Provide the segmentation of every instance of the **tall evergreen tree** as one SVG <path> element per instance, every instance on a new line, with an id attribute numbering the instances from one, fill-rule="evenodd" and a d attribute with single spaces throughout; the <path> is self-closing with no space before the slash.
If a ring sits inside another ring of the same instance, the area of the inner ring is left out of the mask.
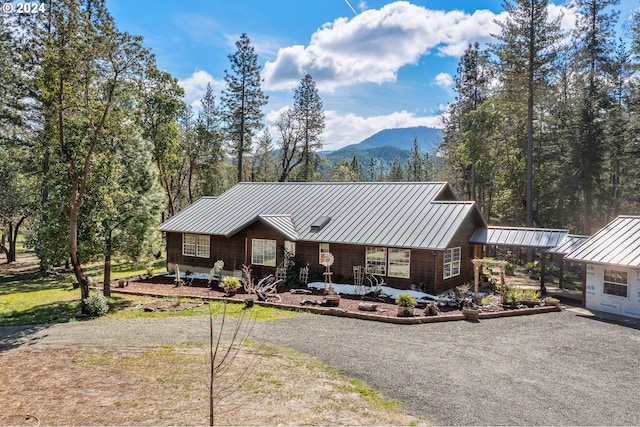
<path id="1" fill-rule="evenodd" d="M 322 148 L 322 134 L 325 128 L 323 106 L 314 81 L 310 74 L 306 74 L 302 80 L 294 95 L 294 105 L 293 109 L 300 128 L 302 140 L 302 148 L 301 155 L 303 171 L 302 177 L 304 181 L 308 181 L 310 177 L 316 171 L 311 169 L 312 165 L 316 164 L 314 157 L 317 156 L 317 151 Z"/>
<path id="2" fill-rule="evenodd" d="M 580 97 L 577 103 L 578 113 L 577 134 L 572 147 L 572 165 L 578 178 L 582 197 L 582 233 L 590 234 L 595 195 L 602 176 L 606 148 L 604 140 L 605 131 L 604 124 L 607 119 L 606 112 L 610 107 L 609 91 L 607 86 L 611 68 L 611 52 L 615 51 L 612 42 L 613 29 L 617 19 L 617 12 L 609 9 L 618 4 L 618 0 L 577 0 L 578 12 L 578 19 L 574 34 L 576 49 L 575 58 L 576 74 L 579 79 Z"/>
<path id="3" fill-rule="evenodd" d="M 477 200 L 477 164 L 483 154 L 487 152 L 482 145 L 487 141 L 486 136 L 473 131 L 474 127 L 469 122 L 467 115 L 478 108 L 488 96 L 487 89 L 489 78 L 488 58 L 486 52 L 481 52 L 477 42 L 473 45 L 469 45 L 460 59 L 455 80 L 456 101 L 450 108 L 450 113 L 446 123 L 444 141 L 444 150 L 447 167 L 463 176 L 462 183 L 452 182 L 453 186 L 459 189 L 461 194 L 465 194 L 468 199 Z"/>
<path id="4" fill-rule="evenodd" d="M 522 94 L 526 96 L 526 141 L 525 158 L 526 170 L 525 191 L 523 203 L 526 211 L 526 226 L 534 226 L 533 172 L 534 124 L 536 110 L 540 111 L 541 99 L 546 93 L 549 84 L 548 79 L 553 69 L 557 51 L 557 44 L 561 37 L 559 19 L 548 21 L 548 0 L 507 0 L 502 3 L 508 17 L 501 25 L 500 43 L 496 50 L 503 75 L 505 87 L 511 90 L 512 95 Z"/>
<path id="5" fill-rule="evenodd" d="M 230 141 L 231 152 L 236 156 L 237 168 L 237 179 L 239 183 L 243 180 L 243 159 L 246 154 L 250 153 L 251 149 L 252 138 L 262 126 L 261 121 L 263 117 L 262 107 L 267 104 L 268 98 L 261 90 L 261 80 L 257 57 L 254 49 L 246 33 L 243 33 L 236 43 L 237 51 L 228 57 L 231 63 L 231 71 L 225 70 L 225 81 L 228 87 L 223 91 L 222 98 L 226 127 L 226 134 Z"/>
<path id="6" fill-rule="evenodd" d="M 221 163 L 224 159 L 222 116 L 221 110 L 217 104 L 210 84 L 208 84 L 205 94 L 201 100 L 202 108 L 199 113 L 195 126 L 195 146 L 189 161 L 194 165 L 193 170 L 197 174 L 198 188 L 192 188 L 190 192 L 195 192 L 197 197 L 204 195 L 218 195 L 226 189 L 226 185 L 219 172 Z"/>
<path id="7" fill-rule="evenodd" d="M 276 180 L 276 168 L 274 162 L 274 156 L 273 141 L 268 129 L 265 129 L 258 138 L 258 142 L 254 158 L 254 165 L 253 170 L 255 171 L 253 181 L 262 182 L 271 182 Z"/>

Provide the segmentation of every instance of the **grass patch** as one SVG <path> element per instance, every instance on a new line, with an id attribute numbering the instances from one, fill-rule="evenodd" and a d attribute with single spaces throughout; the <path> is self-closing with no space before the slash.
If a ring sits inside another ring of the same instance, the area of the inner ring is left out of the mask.
<path id="1" fill-rule="evenodd" d="M 76 289 L 61 276 L 49 276 L 37 270 L 37 265 L 34 264 L 24 271 L 0 271 L 0 326 L 31 325 L 38 324 L 61 323 L 83 319 L 80 303 L 80 290 Z M 173 310 L 148 312 L 142 310 L 142 306 L 160 300 L 154 297 L 114 294 L 108 300 L 110 309 L 106 318 L 125 319 L 142 317 L 147 318 L 156 318 L 209 315 L 208 303 L 189 309 L 178 311 Z M 296 316 L 300 314 L 290 311 L 255 305 L 252 311 L 258 321 L 267 321 Z M 113 266 L 112 275 L 114 279 L 144 274 L 148 263 L 124 263 Z M 101 266 L 97 263 L 89 266 L 85 269 L 88 276 L 92 277 L 95 284 L 102 279 Z M 227 307 L 227 316 L 237 317 L 246 311 L 243 304 L 229 303 Z M 222 314 L 224 302 L 212 301 L 212 310 L 214 317 Z M 157 260 L 153 262 L 154 270 L 159 271 L 164 267 L 164 260 Z M 173 301 L 202 302 L 200 299 L 166 298 Z"/>

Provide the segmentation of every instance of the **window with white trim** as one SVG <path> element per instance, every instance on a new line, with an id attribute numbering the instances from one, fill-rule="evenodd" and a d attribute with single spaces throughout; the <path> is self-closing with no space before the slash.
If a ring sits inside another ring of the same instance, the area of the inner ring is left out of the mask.
<path id="1" fill-rule="evenodd" d="M 325 259 L 325 254 L 330 252 L 329 247 L 329 243 L 320 243 L 319 246 L 319 264 L 323 265 L 324 257 Z"/>
<path id="2" fill-rule="evenodd" d="M 388 248 L 388 276 L 393 277 L 406 278 L 410 278 L 410 249 L 394 248 Z"/>
<path id="3" fill-rule="evenodd" d="M 195 256 L 196 252 L 196 234 L 190 234 L 184 233 L 182 241 L 182 254 L 188 256 Z"/>
<path id="4" fill-rule="evenodd" d="M 196 256 L 203 258 L 210 258 L 210 235 L 196 235 Z"/>
<path id="5" fill-rule="evenodd" d="M 604 271 L 603 292 L 608 295 L 620 296 L 626 298 L 628 289 L 628 272 L 622 271 L 605 268 Z"/>
<path id="6" fill-rule="evenodd" d="M 365 261 L 366 269 L 366 273 L 373 274 L 386 275 L 387 257 L 387 249 L 383 247 L 366 247 L 366 257 Z"/>
<path id="7" fill-rule="evenodd" d="M 195 256 L 203 258 L 210 258 L 210 239 L 209 235 L 202 235 L 187 233 L 183 233 L 182 250 L 182 254 L 186 256 Z"/>
<path id="8" fill-rule="evenodd" d="M 252 264 L 258 265 L 271 266 L 276 266 L 276 240 L 260 239 L 252 239 Z"/>
<path id="9" fill-rule="evenodd" d="M 460 274 L 461 247 L 447 249 L 444 254 L 444 259 L 443 278 L 446 279 Z"/>

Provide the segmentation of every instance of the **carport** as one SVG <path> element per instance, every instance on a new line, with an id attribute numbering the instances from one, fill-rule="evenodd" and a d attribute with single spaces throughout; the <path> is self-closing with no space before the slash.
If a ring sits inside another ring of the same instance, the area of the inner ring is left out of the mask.
<path id="1" fill-rule="evenodd" d="M 518 227 L 510 227 L 489 226 L 489 227 L 476 229 L 470 240 L 472 244 L 479 245 L 479 250 L 474 253 L 482 255 L 484 247 L 488 245 L 526 248 L 530 249 L 539 250 L 541 254 L 540 261 L 541 268 L 540 283 L 540 290 L 542 294 L 546 294 L 545 282 L 546 258 L 546 253 L 553 248 L 559 248 L 565 241 L 569 235 L 569 230 L 565 229 L 530 228 Z"/>

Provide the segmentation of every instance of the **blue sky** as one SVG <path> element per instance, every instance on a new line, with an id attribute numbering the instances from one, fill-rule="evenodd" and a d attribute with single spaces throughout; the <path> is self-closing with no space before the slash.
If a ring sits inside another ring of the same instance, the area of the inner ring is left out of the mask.
<path id="1" fill-rule="evenodd" d="M 495 21 L 504 17 L 500 0 L 417 0 L 411 1 L 353 0 L 105 0 L 120 30 L 144 36 L 145 43 L 156 55 L 158 66 L 178 79 L 185 90 L 185 101 L 197 108 L 207 84 L 211 83 L 217 94 L 224 85 L 224 71 L 230 68 L 228 56 L 236 51 L 235 42 L 246 32 L 258 55 L 264 80 L 263 89 L 270 99 L 265 109 L 265 122 L 273 123 L 283 109 L 292 104 L 294 91 L 307 71 L 315 79 L 324 105 L 326 120 L 325 149 L 334 149 L 357 142 L 382 129 L 422 125 L 441 127 L 441 115 L 453 100 L 452 82 L 460 55 L 469 44 L 477 41 L 483 44 L 493 41 L 492 35 L 500 31 Z M 565 13 L 564 22 L 568 28 L 575 20 L 572 10 L 561 0 L 550 6 L 550 14 Z M 624 20 L 639 3 L 635 0 L 622 0 L 620 21 Z"/>

